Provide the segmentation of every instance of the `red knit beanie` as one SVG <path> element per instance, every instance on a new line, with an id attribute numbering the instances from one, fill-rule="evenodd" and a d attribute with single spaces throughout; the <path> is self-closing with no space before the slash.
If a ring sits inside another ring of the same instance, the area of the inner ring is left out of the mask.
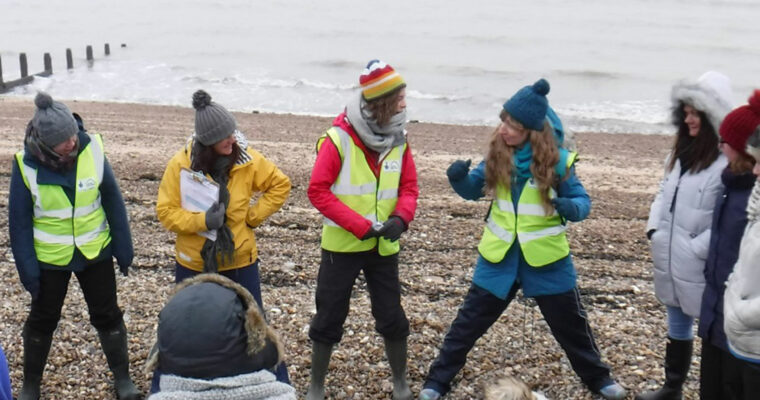
<path id="1" fill-rule="evenodd" d="M 750 136 L 760 124 L 760 90 L 755 90 L 753 94 L 748 101 L 749 104 L 741 106 L 733 110 L 726 116 L 721 125 L 719 131 L 720 137 L 735 150 L 746 153 L 745 149 L 747 140 Z"/>

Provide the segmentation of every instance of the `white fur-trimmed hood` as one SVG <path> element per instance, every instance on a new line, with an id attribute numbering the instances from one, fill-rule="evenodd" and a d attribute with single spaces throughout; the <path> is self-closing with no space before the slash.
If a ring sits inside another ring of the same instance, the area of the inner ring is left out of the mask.
<path id="1" fill-rule="evenodd" d="M 724 118 L 733 108 L 733 93 L 731 86 L 730 79 L 721 73 L 713 71 L 705 72 L 697 81 L 682 80 L 674 85 L 671 92 L 671 97 L 674 107 L 678 107 L 681 102 L 690 105 L 695 108 L 706 113 L 717 135 L 717 133 Z"/>

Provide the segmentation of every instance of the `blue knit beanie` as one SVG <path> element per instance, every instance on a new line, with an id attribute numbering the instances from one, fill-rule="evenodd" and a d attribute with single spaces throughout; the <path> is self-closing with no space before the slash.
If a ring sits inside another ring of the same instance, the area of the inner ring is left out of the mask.
<path id="1" fill-rule="evenodd" d="M 506 102 L 503 105 L 504 110 L 515 120 L 521 123 L 525 128 L 537 131 L 543 130 L 544 122 L 547 114 L 548 102 L 546 96 L 550 90 L 549 82 L 542 78 L 534 83 L 532 86 L 526 86 L 521 89 Z"/>

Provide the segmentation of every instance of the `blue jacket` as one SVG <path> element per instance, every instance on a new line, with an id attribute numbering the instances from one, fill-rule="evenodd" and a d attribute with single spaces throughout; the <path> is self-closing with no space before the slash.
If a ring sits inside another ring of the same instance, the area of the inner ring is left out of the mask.
<path id="1" fill-rule="evenodd" d="M 576 287 L 576 272 L 570 255 L 546 266 L 535 268 L 526 263 L 516 238 L 504 258 L 500 263 L 491 263 L 479 255 L 476 264 L 473 279 L 473 283 L 504 300 L 514 284 L 520 285 L 525 296 L 532 297 L 564 293 Z M 572 166 L 569 173 L 561 180 L 557 189 L 558 197 L 570 198 L 576 206 L 575 212 L 570 215 L 561 215 L 567 220 L 575 222 L 585 219 L 590 212 L 591 200 L 574 171 Z M 482 197 L 485 183 L 485 161 L 482 161 L 477 167 L 470 171 L 467 177 L 450 183 L 455 192 L 467 200 L 476 200 Z M 512 199 L 516 206 L 527 179 L 522 179 L 511 185 Z M 562 149 L 562 160 L 566 159 L 566 150 Z"/>
<path id="2" fill-rule="evenodd" d="M 34 249 L 33 228 L 33 200 L 30 192 L 24 183 L 20 170 L 14 156 L 11 177 L 9 199 L 9 226 L 11 247 L 22 284 L 34 295 L 39 283 L 40 269 L 78 271 L 82 271 L 88 266 L 113 256 L 117 259 L 118 264 L 125 274 L 133 258 L 133 248 L 126 208 L 119 187 L 109 163 L 105 160 L 103 180 L 100 186 L 101 202 L 108 221 L 112 240 L 94 260 L 87 260 L 77 248 L 70 263 L 65 267 L 50 265 L 38 260 Z M 27 151 L 23 159 L 24 163 L 38 169 L 37 183 L 60 185 L 73 204 L 74 200 L 76 174 L 76 168 L 63 172 L 57 172 L 39 163 L 37 159 Z M 80 130 L 78 134 L 80 153 L 90 142 L 90 138 L 85 132 L 80 119 Z"/>
<path id="3" fill-rule="evenodd" d="M 698 335 L 705 341 L 728 352 L 727 340 L 724 330 L 724 301 L 725 283 L 738 258 L 740 244 L 748 219 L 746 211 L 748 200 L 756 178 L 751 172 L 740 175 L 734 175 L 728 168 L 723 171 L 721 178 L 724 186 L 723 194 L 717 199 L 713 215 L 709 250 L 704 272 L 705 278 L 705 289 L 703 293 L 698 330 Z"/>
<path id="4" fill-rule="evenodd" d="M 11 386 L 7 361 L 4 353 L 2 347 L 0 347 L 0 400 L 13 400 L 11 392 Z"/>

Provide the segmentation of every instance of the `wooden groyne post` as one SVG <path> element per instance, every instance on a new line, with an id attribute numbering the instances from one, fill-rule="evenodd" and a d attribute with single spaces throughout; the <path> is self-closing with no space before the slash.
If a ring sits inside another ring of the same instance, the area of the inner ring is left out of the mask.
<path id="1" fill-rule="evenodd" d="M 5 82 L 3 78 L 2 60 L 0 58 L 0 94 L 10 91 L 14 87 L 26 85 L 33 81 L 35 76 L 41 76 L 46 77 L 53 74 L 52 59 L 50 53 L 44 53 L 43 60 L 43 71 L 29 76 L 28 67 L 28 63 L 26 53 L 19 53 L 19 62 L 20 78 L 12 81 Z M 91 44 L 86 46 L 86 59 L 88 67 L 92 67 L 95 61 Z M 74 68 L 73 58 L 71 49 L 66 48 L 66 67 L 69 71 Z M 110 56 L 110 46 L 107 42 L 104 46 L 104 52 L 106 56 Z M 122 44 L 121 47 L 125 48 L 127 44 Z"/>

